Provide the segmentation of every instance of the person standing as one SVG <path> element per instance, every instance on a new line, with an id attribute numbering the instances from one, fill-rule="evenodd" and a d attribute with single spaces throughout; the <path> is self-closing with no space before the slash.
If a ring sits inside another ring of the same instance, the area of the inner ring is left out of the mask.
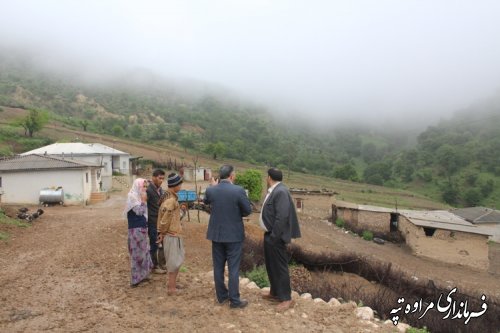
<path id="1" fill-rule="evenodd" d="M 138 177 L 134 182 L 132 187 L 128 194 L 124 214 L 127 218 L 128 224 L 128 249 L 130 257 L 131 275 L 131 287 L 136 287 L 138 284 L 147 279 L 153 267 L 153 264 L 150 255 L 149 248 L 147 224 L 148 213 L 147 206 L 147 196 L 146 191 L 148 184 L 147 180 Z"/>
<path id="2" fill-rule="evenodd" d="M 279 301 L 277 308 L 278 311 L 284 311 L 292 307 L 294 303 L 291 298 L 291 292 L 290 279 L 288 265 L 290 259 L 287 252 L 286 244 L 290 243 L 292 238 L 299 238 L 301 235 L 296 212 L 292 198 L 287 187 L 281 183 L 283 176 L 281 171 L 275 168 L 270 168 L 268 172 L 267 180 L 268 192 L 262 205 L 260 221 L 261 228 L 265 231 L 264 236 L 264 252 L 266 268 L 270 283 L 270 293 L 263 296 L 264 298 Z"/>
<path id="3" fill-rule="evenodd" d="M 181 211 L 177 193 L 181 190 L 183 180 L 177 173 L 172 173 L 168 175 L 167 183 L 168 185 L 168 191 L 162 195 L 160 202 L 159 216 L 157 225 L 159 234 L 158 238 L 159 242 L 163 244 L 164 257 L 166 260 L 166 266 L 168 273 L 168 280 L 167 287 L 169 296 L 177 294 L 176 282 L 180 267 L 184 261 L 185 255 L 184 244 L 182 236 Z"/>
<path id="4" fill-rule="evenodd" d="M 148 200 L 147 204 L 148 210 L 148 231 L 150 246 L 150 254 L 154 267 L 153 272 L 157 274 L 165 274 L 167 271 L 161 268 L 165 266 L 165 259 L 163 255 L 163 249 L 159 250 L 159 246 L 157 242 L 158 235 L 157 230 L 157 221 L 158 217 L 159 201 L 164 192 L 161 186 L 165 178 L 165 172 L 160 169 L 155 169 L 152 174 L 152 180 L 147 189 L 147 194 Z"/>
<path id="5" fill-rule="evenodd" d="M 250 215 L 251 211 L 251 204 L 243 188 L 233 184 L 235 179 L 235 172 L 233 166 L 229 165 L 223 165 L 219 171 L 220 182 L 212 181 L 212 186 L 208 187 L 205 193 L 204 203 L 210 205 L 211 211 L 207 233 L 207 239 L 212 241 L 212 255 L 217 303 L 222 304 L 229 300 L 231 308 L 243 308 L 248 305 L 248 301 L 240 298 L 239 287 L 239 273 L 244 235 L 243 217 Z M 228 265 L 229 275 L 228 287 L 224 282 L 224 274 L 226 261 Z"/>

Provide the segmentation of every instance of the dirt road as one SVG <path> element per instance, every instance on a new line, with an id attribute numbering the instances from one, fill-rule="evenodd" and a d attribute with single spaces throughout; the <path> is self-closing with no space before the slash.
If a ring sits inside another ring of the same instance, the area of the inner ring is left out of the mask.
<path id="1" fill-rule="evenodd" d="M 180 283 L 187 287 L 180 296 L 169 297 L 166 293 L 165 275 L 153 275 L 150 281 L 133 290 L 129 286 L 129 261 L 126 247 L 127 239 L 126 223 L 120 215 L 125 197 L 121 193 L 101 204 L 85 207 L 48 207 L 44 215 L 29 228 L 13 230 L 9 241 L 0 242 L 0 331 L 5 332 L 140 332 L 176 331 L 181 332 L 275 332 L 284 330 L 292 332 L 394 332 L 393 326 L 356 319 L 352 303 L 334 307 L 298 298 L 296 307 L 283 314 L 276 313 L 272 305 L 260 297 L 261 290 L 242 287 L 242 296 L 250 300 L 250 306 L 243 310 L 232 310 L 227 307 L 215 305 L 211 271 L 210 244 L 205 239 L 206 223 L 193 222 L 186 225 L 186 272 L 180 274 Z"/>

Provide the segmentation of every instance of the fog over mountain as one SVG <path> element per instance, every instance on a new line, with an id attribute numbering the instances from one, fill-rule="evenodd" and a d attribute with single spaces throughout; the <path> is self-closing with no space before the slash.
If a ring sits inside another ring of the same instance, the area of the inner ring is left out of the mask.
<path id="1" fill-rule="evenodd" d="M 364 121 L 369 123 L 420 122 L 428 124 L 500 91 L 500 19 L 500 1 L 399 1 L 395 0 L 367 1 L 220 1 L 83 1 L 26 1 L 2 1 L 2 19 L 0 23 L 0 45 L 1 49 L 27 52 L 33 60 L 47 68 L 80 73 L 80 77 L 89 80 L 102 80 L 136 71 L 168 78 L 180 85 L 188 86 L 192 83 L 268 105 L 269 109 L 284 114 L 297 113 L 317 123 Z"/>

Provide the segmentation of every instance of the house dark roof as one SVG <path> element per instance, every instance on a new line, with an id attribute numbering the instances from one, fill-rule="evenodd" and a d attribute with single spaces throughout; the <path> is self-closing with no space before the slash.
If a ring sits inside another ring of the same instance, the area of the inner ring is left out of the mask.
<path id="1" fill-rule="evenodd" d="M 457 215 L 474 224 L 493 223 L 500 223 L 500 211 L 488 208 L 482 207 L 470 207 L 468 208 L 455 209 L 451 211 L 453 214 Z"/>
<path id="2" fill-rule="evenodd" d="M 0 172 L 10 172 L 31 171 L 42 170 L 65 169 L 85 169 L 91 167 L 100 167 L 99 165 L 71 160 L 67 160 L 50 156 L 33 154 L 31 155 L 17 156 L 0 160 Z"/>

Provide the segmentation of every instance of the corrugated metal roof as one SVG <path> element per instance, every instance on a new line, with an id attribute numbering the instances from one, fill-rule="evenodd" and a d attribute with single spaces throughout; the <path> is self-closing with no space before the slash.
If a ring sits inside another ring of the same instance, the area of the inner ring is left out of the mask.
<path id="1" fill-rule="evenodd" d="M 129 154 L 107 146 L 103 145 L 99 143 L 55 143 L 50 145 L 39 148 L 26 152 L 20 155 L 26 155 L 37 154 L 42 155 L 46 154 L 51 155 L 66 155 L 70 156 L 72 154 L 77 156 L 80 155 L 129 155 Z"/>
<path id="2" fill-rule="evenodd" d="M 35 154 L 20 156 L 17 156 L 1 160 L 0 161 L 0 171 L 7 172 L 29 171 L 42 170 L 65 169 L 82 169 L 90 167 L 100 167 L 99 165 L 77 161 L 64 159 L 55 157 Z"/>
<path id="3" fill-rule="evenodd" d="M 443 229 L 453 231 L 458 231 L 486 235 L 493 235 L 494 231 L 490 228 L 486 228 L 475 225 L 456 215 L 448 211 L 418 211 L 400 210 L 399 213 L 415 225 L 423 227 L 430 227 L 438 229 Z"/>
<path id="4" fill-rule="evenodd" d="M 467 208 L 454 209 L 450 212 L 455 213 L 453 214 L 460 216 L 470 222 L 475 224 L 490 223 L 500 223 L 500 211 L 484 207 L 471 207 Z"/>
<path id="5" fill-rule="evenodd" d="M 398 213 L 406 218 L 415 225 L 422 227 L 428 227 L 453 231 L 458 231 L 491 236 L 499 232 L 497 229 L 481 225 L 476 225 L 449 211 L 442 210 L 426 211 L 402 210 L 397 210 L 389 208 L 366 205 L 360 205 L 348 202 L 337 200 L 333 203 L 340 208 L 353 209 L 372 212 L 391 213 Z"/>
<path id="6" fill-rule="evenodd" d="M 359 205 L 354 203 L 338 200 L 334 200 L 333 203 L 339 208 L 343 208 L 360 210 L 373 212 L 390 213 L 396 213 L 399 212 L 395 209 L 383 207 L 368 205 Z"/>

